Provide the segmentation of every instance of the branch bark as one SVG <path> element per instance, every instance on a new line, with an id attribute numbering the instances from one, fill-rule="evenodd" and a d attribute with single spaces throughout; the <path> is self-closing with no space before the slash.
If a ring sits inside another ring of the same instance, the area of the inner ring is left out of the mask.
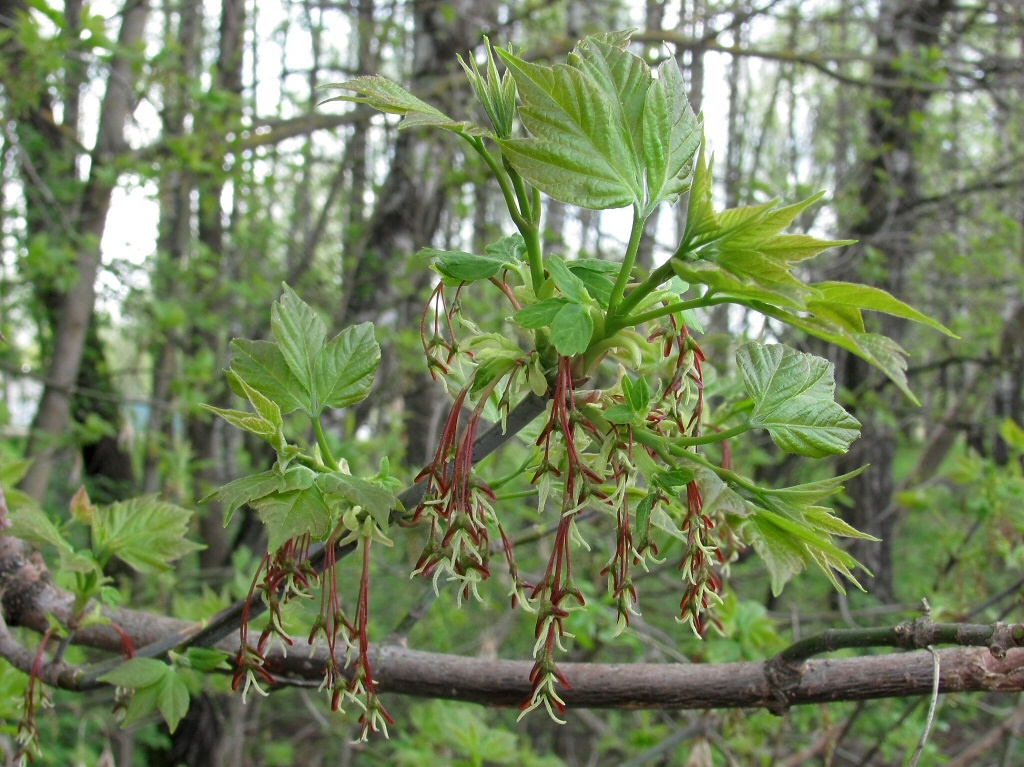
<path id="1" fill-rule="evenodd" d="M 710 709 L 717 708 L 765 708 L 777 712 L 796 705 L 930 694 L 934 678 L 933 659 L 927 651 L 867 657 L 817 660 L 782 666 L 775 660 L 722 664 L 625 664 L 565 663 L 561 667 L 572 685 L 563 695 L 570 706 L 608 708 Z M 531 660 L 492 660 L 420 651 L 391 643 L 376 646 L 372 660 L 380 691 L 411 696 L 459 700 L 493 706 L 518 706 L 530 692 Z M 8 624 L 25 626 L 41 633 L 49 627 L 48 614 L 65 625 L 72 621 L 72 596 L 54 586 L 40 558 L 15 539 L 3 536 L 0 540 L 0 598 Z M 940 692 L 1021 692 L 1024 688 L 1024 625 L 996 628 L 996 633 L 1017 645 L 1004 650 L 979 647 L 939 650 Z M 201 625 L 120 607 L 104 613 L 137 646 L 151 645 L 171 636 L 194 634 Z M 266 664 L 280 687 L 299 685 L 322 679 L 328 652 L 325 646 L 316 646 L 312 653 L 269 651 Z M 68 689 L 81 690 L 95 686 L 94 680 L 104 669 L 70 669 L 60 662 L 40 666 L 41 679 Z M 72 634 L 70 642 L 120 654 L 123 637 L 109 625 L 93 625 Z M 17 662 L 27 659 L 25 648 L 11 644 L 10 635 L 0 631 L 0 654 Z M 237 638 L 223 639 L 216 646 L 232 654 L 237 648 Z"/>

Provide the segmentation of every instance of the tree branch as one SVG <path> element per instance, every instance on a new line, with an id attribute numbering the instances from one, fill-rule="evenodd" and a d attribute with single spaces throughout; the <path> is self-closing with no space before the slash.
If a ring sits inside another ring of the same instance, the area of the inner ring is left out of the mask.
<path id="1" fill-rule="evenodd" d="M 779 711 L 793 705 L 931 694 L 933 679 L 933 658 L 925 651 L 868 657 L 806 661 L 798 664 L 763 661 L 725 664 L 616 664 L 566 663 L 561 666 L 572 686 L 563 694 L 568 704 L 582 707 L 688 709 L 759 707 Z M 371 655 L 380 692 L 473 702 L 494 706 L 516 706 L 529 694 L 532 661 L 491 660 L 419 651 L 392 644 L 377 646 Z M 24 544 L 7 536 L 0 538 L 0 594 L 8 622 L 45 633 L 49 614 L 62 623 L 72 619 L 72 596 L 54 586 L 37 554 L 25 555 Z M 940 650 L 940 692 L 1019 692 L 1024 690 L 1024 625 L 997 626 L 987 629 L 1011 647 L 1004 652 L 975 647 Z M 151 645 L 172 636 L 183 636 L 201 629 L 201 625 L 134 610 L 120 608 L 103 611 L 137 646 Z M 329 650 L 318 644 L 309 655 L 294 648 L 286 655 L 275 648 L 268 652 L 267 667 L 281 687 L 306 684 L 308 680 L 322 678 Z M 108 625 L 94 625 L 71 634 L 71 642 L 120 654 L 122 637 Z M 80 690 L 91 685 L 100 672 L 54 666 L 43 681 L 67 689 Z M 25 655 L 8 643 L 0 632 L 0 653 L 24 665 Z M 237 650 L 237 640 L 222 639 L 216 646 L 230 653 Z M 837 647 L 838 631 L 820 645 L 825 649 Z M 966 627 L 968 636 L 978 627 Z M 964 635 L 950 637 L 959 642 Z"/>

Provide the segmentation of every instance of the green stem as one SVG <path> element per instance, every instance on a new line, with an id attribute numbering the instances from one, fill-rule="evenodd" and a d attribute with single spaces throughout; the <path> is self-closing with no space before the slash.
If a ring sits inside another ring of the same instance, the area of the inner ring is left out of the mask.
<path id="1" fill-rule="evenodd" d="M 685 447 L 690 447 L 721 442 L 744 433 L 750 430 L 749 424 L 745 422 L 732 428 L 710 433 L 696 437 L 676 437 L 671 440 L 672 444 Z"/>
<path id="2" fill-rule="evenodd" d="M 613 317 L 619 316 L 623 313 L 619 305 L 622 300 L 625 289 L 630 279 L 643 232 L 644 224 L 646 219 L 642 216 L 638 207 L 634 204 L 633 211 L 633 222 L 629 240 L 621 268 L 611 292 L 608 304 L 606 326 Z"/>
<path id="3" fill-rule="evenodd" d="M 641 284 L 631 291 L 629 295 L 624 298 L 618 308 L 618 317 L 614 319 L 609 318 L 609 322 L 617 329 L 625 326 L 626 322 L 622 319 L 644 299 L 672 276 L 674 272 L 670 260 L 655 269 Z"/>
<path id="4" fill-rule="evenodd" d="M 532 285 L 535 293 L 539 293 L 543 280 L 543 261 L 539 233 L 535 220 L 540 211 L 531 212 L 529 205 L 525 198 L 525 187 L 522 191 L 524 196 L 519 200 L 519 190 L 514 187 L 509 175 L 487 149 L 480 137 L 463 135 L 477 153 L 482 157 L 500 186 L 507 208 L 514 223 L 526 242 L 528 259 L 530 267 Z M 520 206 L 521 202 L 526 205 L 523 210 Z M 520 177 L 519 184 L 523 184 Z"/>
<path id="5" fill-rule="evenodd" d="M 315 417 L 311 419 L 314 430 L 323 461 L 327 467 L 333 471 L 339 471 L 340 468 L 330 451 L 322 425 L 318 417 Z"/>
<path id="6" fill-rule="evenodd" d="M 668 315 L 691 309 L 697 309 L 720 304 L 732 302 L 736 299 L 726 296 L 718 296 L 710 297 L 706 295 L 699 298 L 686 301 L 681 301 L 666 305 L 635 315 L 623 317 L 621 321 L 626 326 L 633 326 Z"/>
<path id="7" fill-rule="evenodd" d="M 526 186 L 522 178 L 511 166 L 503 156 L 503 166 L 511 181 L 518 202 L 519 208 L 525 218 L 535 225 L 539 214 L 539 210 L 535 210 L 532 204 L 531 196 L 527 192 Z"/>

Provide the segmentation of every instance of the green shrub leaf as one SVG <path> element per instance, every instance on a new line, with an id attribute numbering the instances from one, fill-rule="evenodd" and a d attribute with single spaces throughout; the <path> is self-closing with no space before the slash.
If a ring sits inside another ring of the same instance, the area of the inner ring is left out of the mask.
<path id="1" fill-rule="evenodd" d="M 192 515 L 190 510 L 161 500 L 154 496 L 145 496 L 96 508 L 92 525 L 92 548 L 97 560 L 104 564 L 114 556 L 141 573 L 153 573 L 169 570 L 174 560 L 205 547 L 187 540 L 188 525 Z"/>
<path id="2" fill-rule="evenodd" d="M 834 401 L 834 366 L 826 360 L 779 345 L 764 345 L 751 341 L 738 349 L 737 359 L 746 390 L 756 404 L 748 422 L 752 428 L 765 428 L 779 447 L 786 451 L 816 458 L 845 452 L 859 434 L 859 422 Z"/>
<path id="3" fill-rule="evenodd" d="M 368 322 L 347 328 L 333 338 L 316 357 L 313 374 L 313 400 L 316 406 L 312 415 L 317 416 L 325 408 L 343 408 L 362 400 L 369 394 L 380 359 L 381 349 L 375 338 L 373 324 Z"/>

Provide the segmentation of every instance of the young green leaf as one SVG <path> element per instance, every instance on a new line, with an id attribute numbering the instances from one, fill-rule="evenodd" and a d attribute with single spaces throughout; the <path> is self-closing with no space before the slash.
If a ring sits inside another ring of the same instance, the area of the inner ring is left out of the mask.
<path id="1" fill-rule="evenodd" d="M 487 279 L 496 275 L 507 266 L 508 262 L 504 257 L 490 255 L 482 256 L 462 251 L 448 251 L 428 247 L 422 249 L 417 253 L 417 257 L 432 258 L 436 259 L 434 267 L 448 285 L 455 286 Z"/>
<path id="2" fill-rule="evenodd" d="M 754 513 L 743 526 L 743 531 L 768 571 L 772 593 L 776 596 L 780 595 L 786 583 L 794 576 L 803 570 L 806 560 L 806 551 L 792 536 L 778 526 L 772 523 L 773 519 Z"/>
<path id="3" fill-rule="evenodd" d="M 275 553 L 287 540 L 309 534 L 313 540 L 320 541 L 325 539 L 330 531 L 334 520 L 334 514 L 326 502 L 319 488 L 314 484 L 304 489 L 282 492 L 252 500 L 251 504 L 258 512 L 268 531 L 268 550 Z"/>
<path id="4" fill-rule="evenodd" d="M 551 341 L 560 355 L 571 356 L 584 353 L 589 345 L 593 332 L 593 321 L 586 307 L 576 303 L 568 303 L 556 314 L 551 324 Z"/>
<path id="5" fill-rule="evenodd" d="M 694 114 L 685 96 L 686 90 L 682 73 L 675 59 L 670 57 L 659 66 L 656 77 L 647 93 L 643 114 L 643 149 L 647 196 L 642 215 L 649 215 L 660 202 L 674 203 L 680 195 L 688 189 L 695 155 L 701 143 L 702 133 L 701 122 Z"/>
<path id="6" fill-rule="evenodd" d="M 814 457 L 844 453 L 859 434 L 859 422 L 834 401 L 834 366 L 826 360 L 779 345 L 764 345 L 749 341 L 737 350 L 737 360 L 746 390 L 755 404 L 748 423 L 753 428 L 765 428 L 779 447 L 788 452 Z"/>
<path id="7" fill-rule="evenodd" d="M 461 56 L 457 57 L 467 76 L 478 99 L 482 103 L 498 138 L 508 138 L 512 135 L 515 113 L 515 82 L 506 70 L 504 76 L 499 77 L 490 41 L 485 37 L 487 63 L 486 68 L 486 81 L 481 74 L 474 58 L 470 58 L 471 67 L 467 65 Z"/>
<path id="8" fill-rule="evenodd" d="M 173 561 L 205 547 L 185 539 L 192 511 L 161 500 L 156 496 L 145 496 L 98 507 L 94 513 L 92 528 L 92 548 L 97 560 L 105 564 L 113 555 L 140 573 L 154 573 L 169 570 Z"/>
<path id="9" fill-rule="evenodd" d="M 281 409 L 277 404 L 258 390 L 247 383 L 244 379 L 229 371 L 228 376 L 229 380 L 234 378 L 233 384 L 241 389 L 258 415 L 276 430 L 280 430 L 283 426 Z"/>
<path id="10" fill-rule="evenodd" d="M 694 167 L 687 205 L 686 225 L 680 244 L 673 257 L 688 260 L 696 258 L 695 248 L 705 239 L 713 239 L 720 227 L 713 205 L 712 176 L 713 162 L 706 158 L 706 142 L 702 135 Z"/>
<path id="11" fill-rule="evenodd" d="M 455 121 L 436 108 L 418 98 L 398 84 L 378 75 L 371 75 L 354 79 L 348 82 L 328 84 L 324 88 L 339 88 L 352 91 L 360 95 L 353 96 L 343 95 L 333 97 L 322 102 L 341 101 L 364 103 L 382 112 L 403 115 L 405 119 L 399 127 L 406 128 L 418 125 L 438 127 L 456 132 L 461 134 L 471 132 L 474 127 L 469 123 Z"/>
<path id="12" fill-rule="evenodd" d="M 184 682 L 171 666 L 152 658 L 133 658 L 98 679 L 115 686 L 135 690 L 127 709 L 123 726 L 127 726 L 144 717 L 154 710 L 158 710 L 168 724 L 169 729 L 172 734 L 189 708 L 189 694 Z"/>
<path id="13" fill-rule="evenodd" d="M 517 311 L 512 318 L 523 328 L 534 329 L 549 326 L 560 310 L 569 303 L 565 298 L 547 298 L 535 304 L 530 304 Z"/>
<path id="14" fill-rule="evenodd" d="M 643 182 L 636 144 L 644 95 L 652 80 L 649 71 L 642 75 L 643 61 L 618 47 L 591 38 L 580 43 L 568 63 L 549 66 L 530 63 L 506 51 L 496 50 L 516 82 L 521 102 L 520 117 L 531 137 L 498 140 L 507 160 L 528 182 L 560 201 L 596 210 L 642 204 Z"/>
<path id="15" fill-rule="evenodd" d="M 641 377 L 634 381 L 627 377 L 623 377 L 622 382 L 622 388 L 627 402 L 634 412 L 640 415 L 646 414 L 650 403 L 651 395 L 650 388 L 645 378 Z"/>
<path id="16" fill-rule="evenodd" d="M 628 403 L 620 403 L 609 406 L 603 411 L 602 415 L 609 423 L 618 424 L 627 424 L 632 423 L 638 414 Z"/>
<path id="17" fill-rule="evenodd" d="M 99 677 L 99 681 L 129 689 L 136 689 L 158 684 L 171 669 L 166 663 L 152 658 L 133 658 L 126 661 L 111 671 Z"/>
<path id="18" fill-rule="evenodd" d="M 527 251 L 527 246 L 524 238 L 521 233 L 516 232 L 485 246 L 484 251 L 489 256 L 500 259 L 506 264 L 515 265 L 522 261 Z"/>
<path id="19" fill-rule="evenodd" d="M 369 394 L 380 359 L 381 349 L 375 338 L 373 324 L 368 322 L 347 328 L 333 338 L 318 354 L 314 364 L 313 379 L 313 401 L 317 405 L 312 415 L 317 416 L 326 407 L 338 409 L 346 407 L 362 400 Z"/>
<path id="20" fill-rule="evenodd" d="M 222 418 L 233 426 L 274 444 L 274 438 L 279 430 L 274 424 L 257 414 L 246 411 L 219 408 L 203 403 L 202 408 Z"/>
<path id="21" fill-rule="evenodd" d="M 909 387 L 905 373 L 907 365 L 905 351 L 891 338 L 878 334 L 857 332 L 832 320 L 835 312 L 827 312 L 825 316 L 796 314 L 765 303 L 754 301 L 749 305 L 767 316 L 772 317 L 857 355 L 882 371 L 912 403 L 920 404 Z"/>
<path id="22" fill-rule="evenodd" d="M 326 341 L 326 326 L 313 309 L 306 303 L 287 285 L 283 285 L 283 295 L 271 308 L 271 323 L 275 338 L 288 367 L 300 383 L 306 392 L 313 392 L 315 361 Z"/>
<path id="23" fill-rule="evenodd" d="M 849 554 L 831 542 L 831 532 L 816 528 L 804 521 L 781 515 L 772 510 L 755 506 L 755 512 L 749 517 L 743 529 L 764 561 L 770 573 L 773 593 L 778 596 L 787 581 L 807 564 L 817 564 L 838 591 L 845 594 L 845 589 L 836 576 L 836 571 L 856 586 L 861 587 L 851 570 L 859 565 Z"/>
<path id="24" fill-rule="evenodd" d="M 279 406 L 283 415 L 300 409 L 308 412 L 310 408 L 309 396 L 298 379 L 289 367 L 279 346 L 272 342 L 235 339 L 231 342 L 232 358 L 230 369 L 237 377 L 264 394 Z M 244 391 L 240 387 L 234 390 L 241 396 L 245 397 Z M 229 376 L 229 384 L 233 380 Z"/>
<path id="25" fill-rule="evenodd" d="M 545 266 L 553 279 L 556 286 L 565 298 L 574 303 L 584 303 L 588 297 L 583 281 L 571 271 L 563 260 L 557 256 L 551 256 L 545 262 Z"/>
<path id="26" fill-rule="evenodd" d="M 383 487 L 379 483 L 338 472 L 317 475 L 317 485 L 328 499 L 332 496 L 340 496 L 353 506 L 359 506 L 368 512 L 382 530 L 387 531 L 391 512 L 400 508 L 400 503 L 392 491 Z"/>
<path id="27" fill-rule="evenodd" d="M 822 282 L 812 285 L 820 294 L 820 298 L 808 303 L 808 309 L 817 314 L 824 308 L 844 307 L 850 310 L 867 310 L 876 311 L 927 325 L 949 336 L 956 338 L 955 334 L 943 325 L 879 288 L 869 286 L 843 282 Z"/>
<path id="28" fill-rule="evenodd" d="M 719 293 L 736 298 L 737 304 L 751 305 L 747 302 L 759 302 L 771 306 L 778 306 L 801 310 L 805 306 L 807 295 L 814 295 L 811 289 L 799 284 L 766 282 L 762 284 L 755 281 L 751 275 L 738 276 L 714 262 L 705 260 L 689 261 L 673 259 L 671 263 L 676 276 L 692 284 L 703 284 Z"/>
<path id="29" fill-rule="evenodd" d="M 222 503 L 225 527 L 229 522 L 235 510 L 258 499 L 277 493 L 309 487 L 313 482 L 316 475 L 312 470 L 301 466 L 293 466 L 283 473 L 273 470 L 240 478 L 229 483 L 203 498 L 199 503 L 207 503 L 212 500 Z"/>

